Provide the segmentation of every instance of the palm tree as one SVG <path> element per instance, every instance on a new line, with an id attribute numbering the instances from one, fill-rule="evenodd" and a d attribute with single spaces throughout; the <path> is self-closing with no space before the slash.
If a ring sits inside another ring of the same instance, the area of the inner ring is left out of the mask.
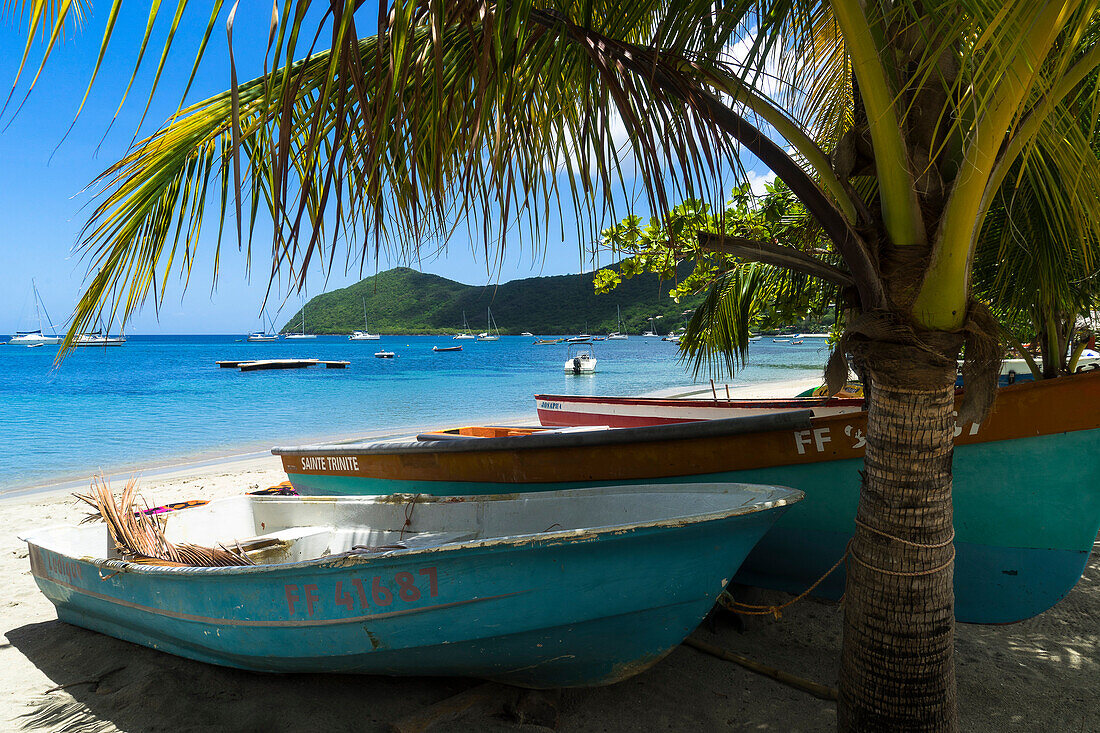
<path id="1" fill-rule="evenodd" d="M 921 3 L 682 0 L 615 2 L 399 0 L 378 10 L 378 35 L 358 38 L 355 3 L 322 5 L 330 51 L 315 51 L 309 0 L 273 15 L 270 73 L 185 109 L 105 172 L 102 197 L 84 232 L 83 247 L 94 273 L 77 308 L 70 336 L 104 311 L 127 317 L 174 271 L 189 270 L 207 198 L 220 199 L 219 222 L 235 209 L 238 241 L 244 241 L 245 219 L 263 208 L 275 221 L 271 277 L 300 281 L 307 268 L 336 247 L 410 246 L 447 233 L 467 215 L 487 222 L 486 248 L 519 218 L 540 238 L 548 233 L 550 200 L 565 201 L 590 239 L 615 190 L 629 189 L 625 165 L 637 170 L 653 211 L 668 211 L 668 196 L 719 197 L 741 151 L 751 152 L 783 180 L 825 233 L 844 265 L 830 269 L 851 307 L 846 336 L 830 361 L 831 381 L 846 373 L 845 352 L 873 388 L 869 406 L 867 453 L 847 584 L 838 718 L 841 729 L 953 729 L 957 719 L 953 656 L 951 467 L 955 360 L 965 341 L 967 397 L 960 420 L 978 417 L 992 401 L 997 324 L 973 299 L 972 266 L 979 230 L 994 199 L 1017 165 L 1075 182 L 1072 188 L 1043 189 L 1050 216 L 1064 222 L 1075 217 L 1096 234 L 1100 172 L 1074 114 L 1095 115 L 1088 79 L 1100 60 L 1094 25 L 1096 4 L 1070 0 L 1007 4 L 990 0 L 933 0 Z M 824 267 L 817 257 L 767 242 L 701 233 L 703 246 L 811 272 Z M 616 123 L 629 133 L 624 146 L 615 144 Z"/>

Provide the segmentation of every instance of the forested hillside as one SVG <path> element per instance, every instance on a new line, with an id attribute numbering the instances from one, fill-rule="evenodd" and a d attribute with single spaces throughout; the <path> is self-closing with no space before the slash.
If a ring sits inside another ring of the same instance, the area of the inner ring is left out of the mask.
<path id="1" fill-rule="evenodd" d="M 661 282 L 652 273 L 624 281 L 612 294 L 595 295 L 592 273 L 529 278 L 491 286 L 472 286 L 406 268 L 396 268 L 366 278 L 349 287 L 315 296 L 304 306 L 307 331 L 319 334 L 339 334 L 364 329 L 364 305 L 366 312 L 366 328 L 373 333 L 427 334 L 456 332 L 462 328 L 464 311 L 473 334 L 486 330 L 486 307 L 490 307 L 501 334 L 518 334 L 526 330 L 535 334 L 572 334 L 585 330 L 596 335 L 615 330 L 616 304 L 620 307 L 625 331 L 636 335 L 646 328 L 650 316 L 663 316 L 655 321 L 661 334 L 686 324 L 688 317 L 681 314 L 698 303 L 699 297 L 686 298 L 677 303 L 667 296 L 674 282 Z M 299 310 L 280 328 L 282 332 L 299 330 L 301 314 Z"/>

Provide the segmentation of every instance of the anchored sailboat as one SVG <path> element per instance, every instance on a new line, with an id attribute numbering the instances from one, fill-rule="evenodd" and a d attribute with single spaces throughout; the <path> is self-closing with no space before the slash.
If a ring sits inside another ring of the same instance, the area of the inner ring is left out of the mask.
<path id="1" fill-rule="evenodd" d="M 62 343 L 63 336 L 56 334 L 56 330 L 46 311 L 36 287 L 35 282 L 32 278 L 32 290 L 34 295 L 36 316 L 39 329 L 31 331 L 19 331 L 11 338 L 9 343 L 15 345 L 35 346 L 48 344 L 55 345 Z M 44 311 L 52 333 L 48 335 L 43 333 L 42 316 Z"/>

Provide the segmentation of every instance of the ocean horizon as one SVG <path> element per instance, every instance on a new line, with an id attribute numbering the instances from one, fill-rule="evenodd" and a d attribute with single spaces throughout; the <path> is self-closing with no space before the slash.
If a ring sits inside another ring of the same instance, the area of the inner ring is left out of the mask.
<path id="1" fill-rule="evenodd" d="M 426 427 L 478 423 L 490 419 L 535 420 L 534 393 L 633 395 L 693 384 L 709 384 L 709 379 L 693 380 L 690 370 L 678 362 L 678 350 L 673 343 L 632 335 L 628 340 L 596 342 L 597 374 L 574 376 L 563 371 L 568 345 L 534 346 L 533 337 L 505 336 L 494 342 L 454 341 L 448 336 L 383 336 L 377 341 L 349 341 L 346 336 L 319 336 L 315 339 L 248 344 L 242 334 L 128 336 L 124 346 L 80 348 L 54 366 L 55 347 L 0 346 L 0 426 L 9 449 L 0 455 L 0 496 L 68 481 L 88 480 L 96 473 L 117 473 L 265 451 L 274 446 L 415 431 Z M 820 343 L 794 344 L 751 343 L 748 366 L 733 378 L 720 380 L 730 386 L 820 376 L 828 350 Z M 347 369 L 312 368 L 244 373 L 217 367 L 215 361 L 265 358 L 310 358 L 351 361 Z M 462 352 L 432 352 L 432 346 L 463 345 Z M 394 359 L 376 359 L 372 354 L 383 348 L 397 353 Z"/>

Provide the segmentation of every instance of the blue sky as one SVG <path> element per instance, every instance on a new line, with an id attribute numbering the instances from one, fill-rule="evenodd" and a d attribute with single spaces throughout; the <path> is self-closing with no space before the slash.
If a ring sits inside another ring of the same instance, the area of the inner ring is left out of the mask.
<path id="1" fill-rule="evenodd" d="M 30 285 L 33 277 L 55 324 L 65 319 L 81 291 L 87 265 L 72 251 L 94 198 L 86 187 L 126 151 L 138 125 L 174 5 L 165 2 L 140 75 L 116 122 L 110 123 L 128 82 L 146 22 L 147 5 L 124 3 L 105 61 L 84 112 L 66 137 L 93 68 L 110 2 L 103 0 L 90 7 L 83 28 L 67 36 L 53 54 L 18 115 L 12 115 L 36 70 L 35 51 L 6 114 L 0 120 L 0 267 L 4 274 L 0 298 L 0 333 L 35 327 Z M 185 295 L 181 283 L 169 283 L 168 296 L 158 314 L 150 301 L 126 328 L 129 333 L 235 333 L 255 329 L 267 284 L 265 262 L 247 278 L 243 254 L 223 253 L 220 279 L 212 290 L 210 256 L 217 233 L 208 226 L 200 241 L 199 262 Z M 415 262 L 369 261 L 365 275 L 403 263 L 466 283 L 481 284 L 529 276 L 571 273 L 592 269 L 569 226 L 565 227 L 565 241 L 550 240 L 537 249 L 519 231 L 510 237 L 502 265 L 486 264 L 479 242 L 471 242 L 461 227 L 444 255 Z M 210 7 L 196 2 L 184 18 L 142 131 L 148 133 L 177 108 Z M 241 4 L 233 33 L 239 79 L 253 78 L 261 72 L 270 12 L 259 3 Z M 224 21 L 228 2 L 216 27 L 189 99 L 198 100 L 220 92 L 230 85 Z M 0 87 L 5 95 L 16 73 L 24 42 L 18 18 L 0 20 Z M 280 293 L 274 300 L 285 316 L 296 311 L 304 299 L 360 280 L 357 266 L 349 272 L 312 273 L 306 295 Z M 362 12 L 368 23 L 373 13 Z"/>

